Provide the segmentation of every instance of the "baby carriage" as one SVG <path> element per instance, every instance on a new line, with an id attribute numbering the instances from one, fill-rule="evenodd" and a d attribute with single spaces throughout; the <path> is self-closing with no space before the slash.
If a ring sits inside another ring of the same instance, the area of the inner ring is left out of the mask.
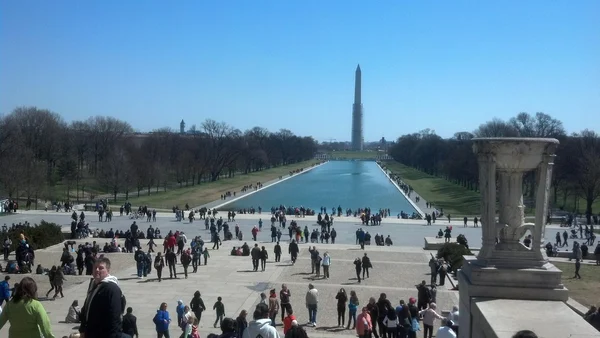
<path id="1" fill-rule="evenodd" d="M 577 231 L 578 230 L 574 229 L 569 230 L 571 231 L 570 239 L 578 239 Z"/>

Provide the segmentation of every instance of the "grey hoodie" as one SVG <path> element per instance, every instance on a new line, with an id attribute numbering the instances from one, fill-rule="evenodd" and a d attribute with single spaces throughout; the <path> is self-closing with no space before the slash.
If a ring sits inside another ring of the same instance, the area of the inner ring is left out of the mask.
<path id="1" fill-rule="evenodd" d="M 271 326 L 271 320 L 268 318 L 263 318 L 265 319 L 254 320 L 249 323 L 247 328 L 243 332 L 242 338 L 280 338 L 279 334 L 275 327 Z"/>

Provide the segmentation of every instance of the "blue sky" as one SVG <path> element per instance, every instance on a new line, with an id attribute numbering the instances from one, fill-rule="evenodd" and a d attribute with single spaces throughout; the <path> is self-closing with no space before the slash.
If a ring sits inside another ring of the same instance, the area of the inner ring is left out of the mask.
<path id="1" fill-rule="evenodd" d="M 440 136 L 451 137 L 455 131 L 470 131 L 493 117 L 508 118 L 522 112 L 542 111 L 562 120 L 569 132 L 590 128 L 599 131 L 597 119 L 600 114 L 600 1 L 515 1 L 367 1 L 341 0 L 315 1 L 259 0 L 213 1 L 0 1 L 0 114 L 8 113 L 17 106 L 31 105 L 59 112 L 68 122 L 96 115 L 110 115 L 127 121 L 142 132 L 166 126 L 177 129 L 181 118 L 190 126 L 209 118 L 226 122 L 242 130 L 258 125 L 274 130 L 282 128 L 323 141 L 328 139 L 349 140 L 353 97 L 354 73 L 357 63 L 362 67 L 365 140 L 390 139 L 426 128 L 434 129 Z"/>

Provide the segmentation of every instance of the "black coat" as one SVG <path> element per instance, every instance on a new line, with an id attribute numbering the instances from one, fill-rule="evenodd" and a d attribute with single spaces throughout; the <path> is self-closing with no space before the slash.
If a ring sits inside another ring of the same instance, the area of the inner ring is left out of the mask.
<path id="1" fill-rule="evenodd" d="M 137 318 L 132 314 L 127 314 L 123 316 L 122 325 L 122 329 L 123 333 L 127 334 L 133 337 L 134 335 L 138 335 L 137 322 Z"/>
<path id="2" fill-rule="evenodd" d="M 114 283 L 109 282 L 100 284 L 88 292 L 88 298 L 92 296 L 95 288 L 98 288 L 98 290 L 89 303 L 87 298 L 81 313 L 81 323 L 79 331 L 85 333 L 85 338 L 120 338 L 122 326 L 121 324 L 122 304 L 122 292 L 118 285 Z"/>

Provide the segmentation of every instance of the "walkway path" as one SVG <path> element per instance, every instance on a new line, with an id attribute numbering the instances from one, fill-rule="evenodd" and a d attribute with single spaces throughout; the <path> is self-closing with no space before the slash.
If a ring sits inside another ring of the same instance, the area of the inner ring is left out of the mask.
<path id="1" fill-rule="evenodd" d="M 429 207 L 428 208 L 427 202 L 425 199 L 420 196 L 417 192 L 413 190 L 409 196 L 403 192 L 402 192 L 406 198 L 410 199 L 412 203 L 413 203 L 423 212 L 427 214 L 430 214 L 437 209 Z M 392 171 L 388 169 L 384 169 L 389 178 L 389 175 L 392 174 Z M 417 197 L 421 198 L 417 202 Z"/>
<path id="2" fill-rule="evenodd" d="M 332 258 L 331 278 L 326 280 L 317 278 L 310 274 L 310 256 L 305 245 L 301 245 L 301 252 L 296 265 L 291 265 L 288 254 L 284 254 L 280 263 L 275 263 L 271 255 L 265 272 L 252 272 L 250 258 L 230 256 L 229 251 L 239 242 L 225 242 L 220 250 L 212 250 L 207 266 L 201 266 L 196 274 L 190 273 L 189 278 L 165 279 L 159 284 L 154 274 L 141 280 L 136 277 L 132 254 L 119 253 L 107 254 L 113 263 L 113 274 L 119 278 L 121 287 L 127 298 L 127 306 L 131 306 L 138 319 L 140 337 L 150 337 L 155 335 L 152 319 L 161 302 L 168 302 L 171 317 L 176 318 L 175 305 L 180 298 L 187 304 L 196 290 L 200 290 L 204 301 L 208 309 L 202 317 L 200 331 L 202 336 L 220 331 L 212 327 L 215 317 L 212 305 L 219 296 L 223 297 L 227 317 L 236 317 L 242 309 L 252 310 L 259 300 L 259 294 L 274 288 L 279 289 L 284 282 L 291 290 L 291 302 L 300 323 L 307 323 L 308 315 L 304 305 L 304 297 L 309 283 L 313 283 L 319 292 L 318 328 L 306 327 L 309 337 L 355 337 L 354 331 L 337 328 L 335 293 L 341 288 L 356 291 L 361 304 L 367 304 L 369 297 L 377 297 L 384 291 L 394 306 L 401 299 L 407 300 L 417 294 L 414 285 L 424 279 L 428 280 L 428 254 L 418 248 L 404 247 L 368 247 L 366 251 L 371 258 L 374 267 L 368 279 L 359 284 L 355 278 L 352 260 L 364 254 L 353 245 L 316 245 L 322 253 L 327 250 Z M 35 276 L 39 284 L 39 294 L 50 317 L 55 336 L 59 337 L 73 333 L 75 325 L 62 323 L 70 304 L 76 299 L 83 304 L 89 280 L 86 276 L 67 276 L 68 284 L 65 290 L 65 298 L 45 302 L 44 293 L 49 287 L 45 276 Z M 441 310 L 448 310 L 458 302 L 458 293 L 440 286 L 437 295 L 437 302 Z M 37 252 L 38 262 L 44 266 L 59 263 L 61 245 Z M 272 243 L 262 243 L 272 256 Z M 171 334 L 178 336 L 179 330 L 172 323 Z M 0 335 L 5 336 L 8 328 L 0 329 Z M 15 276 L 14 284 L 21 276 Z M 279 315 L 276 323 L 281 324 Z"/>

